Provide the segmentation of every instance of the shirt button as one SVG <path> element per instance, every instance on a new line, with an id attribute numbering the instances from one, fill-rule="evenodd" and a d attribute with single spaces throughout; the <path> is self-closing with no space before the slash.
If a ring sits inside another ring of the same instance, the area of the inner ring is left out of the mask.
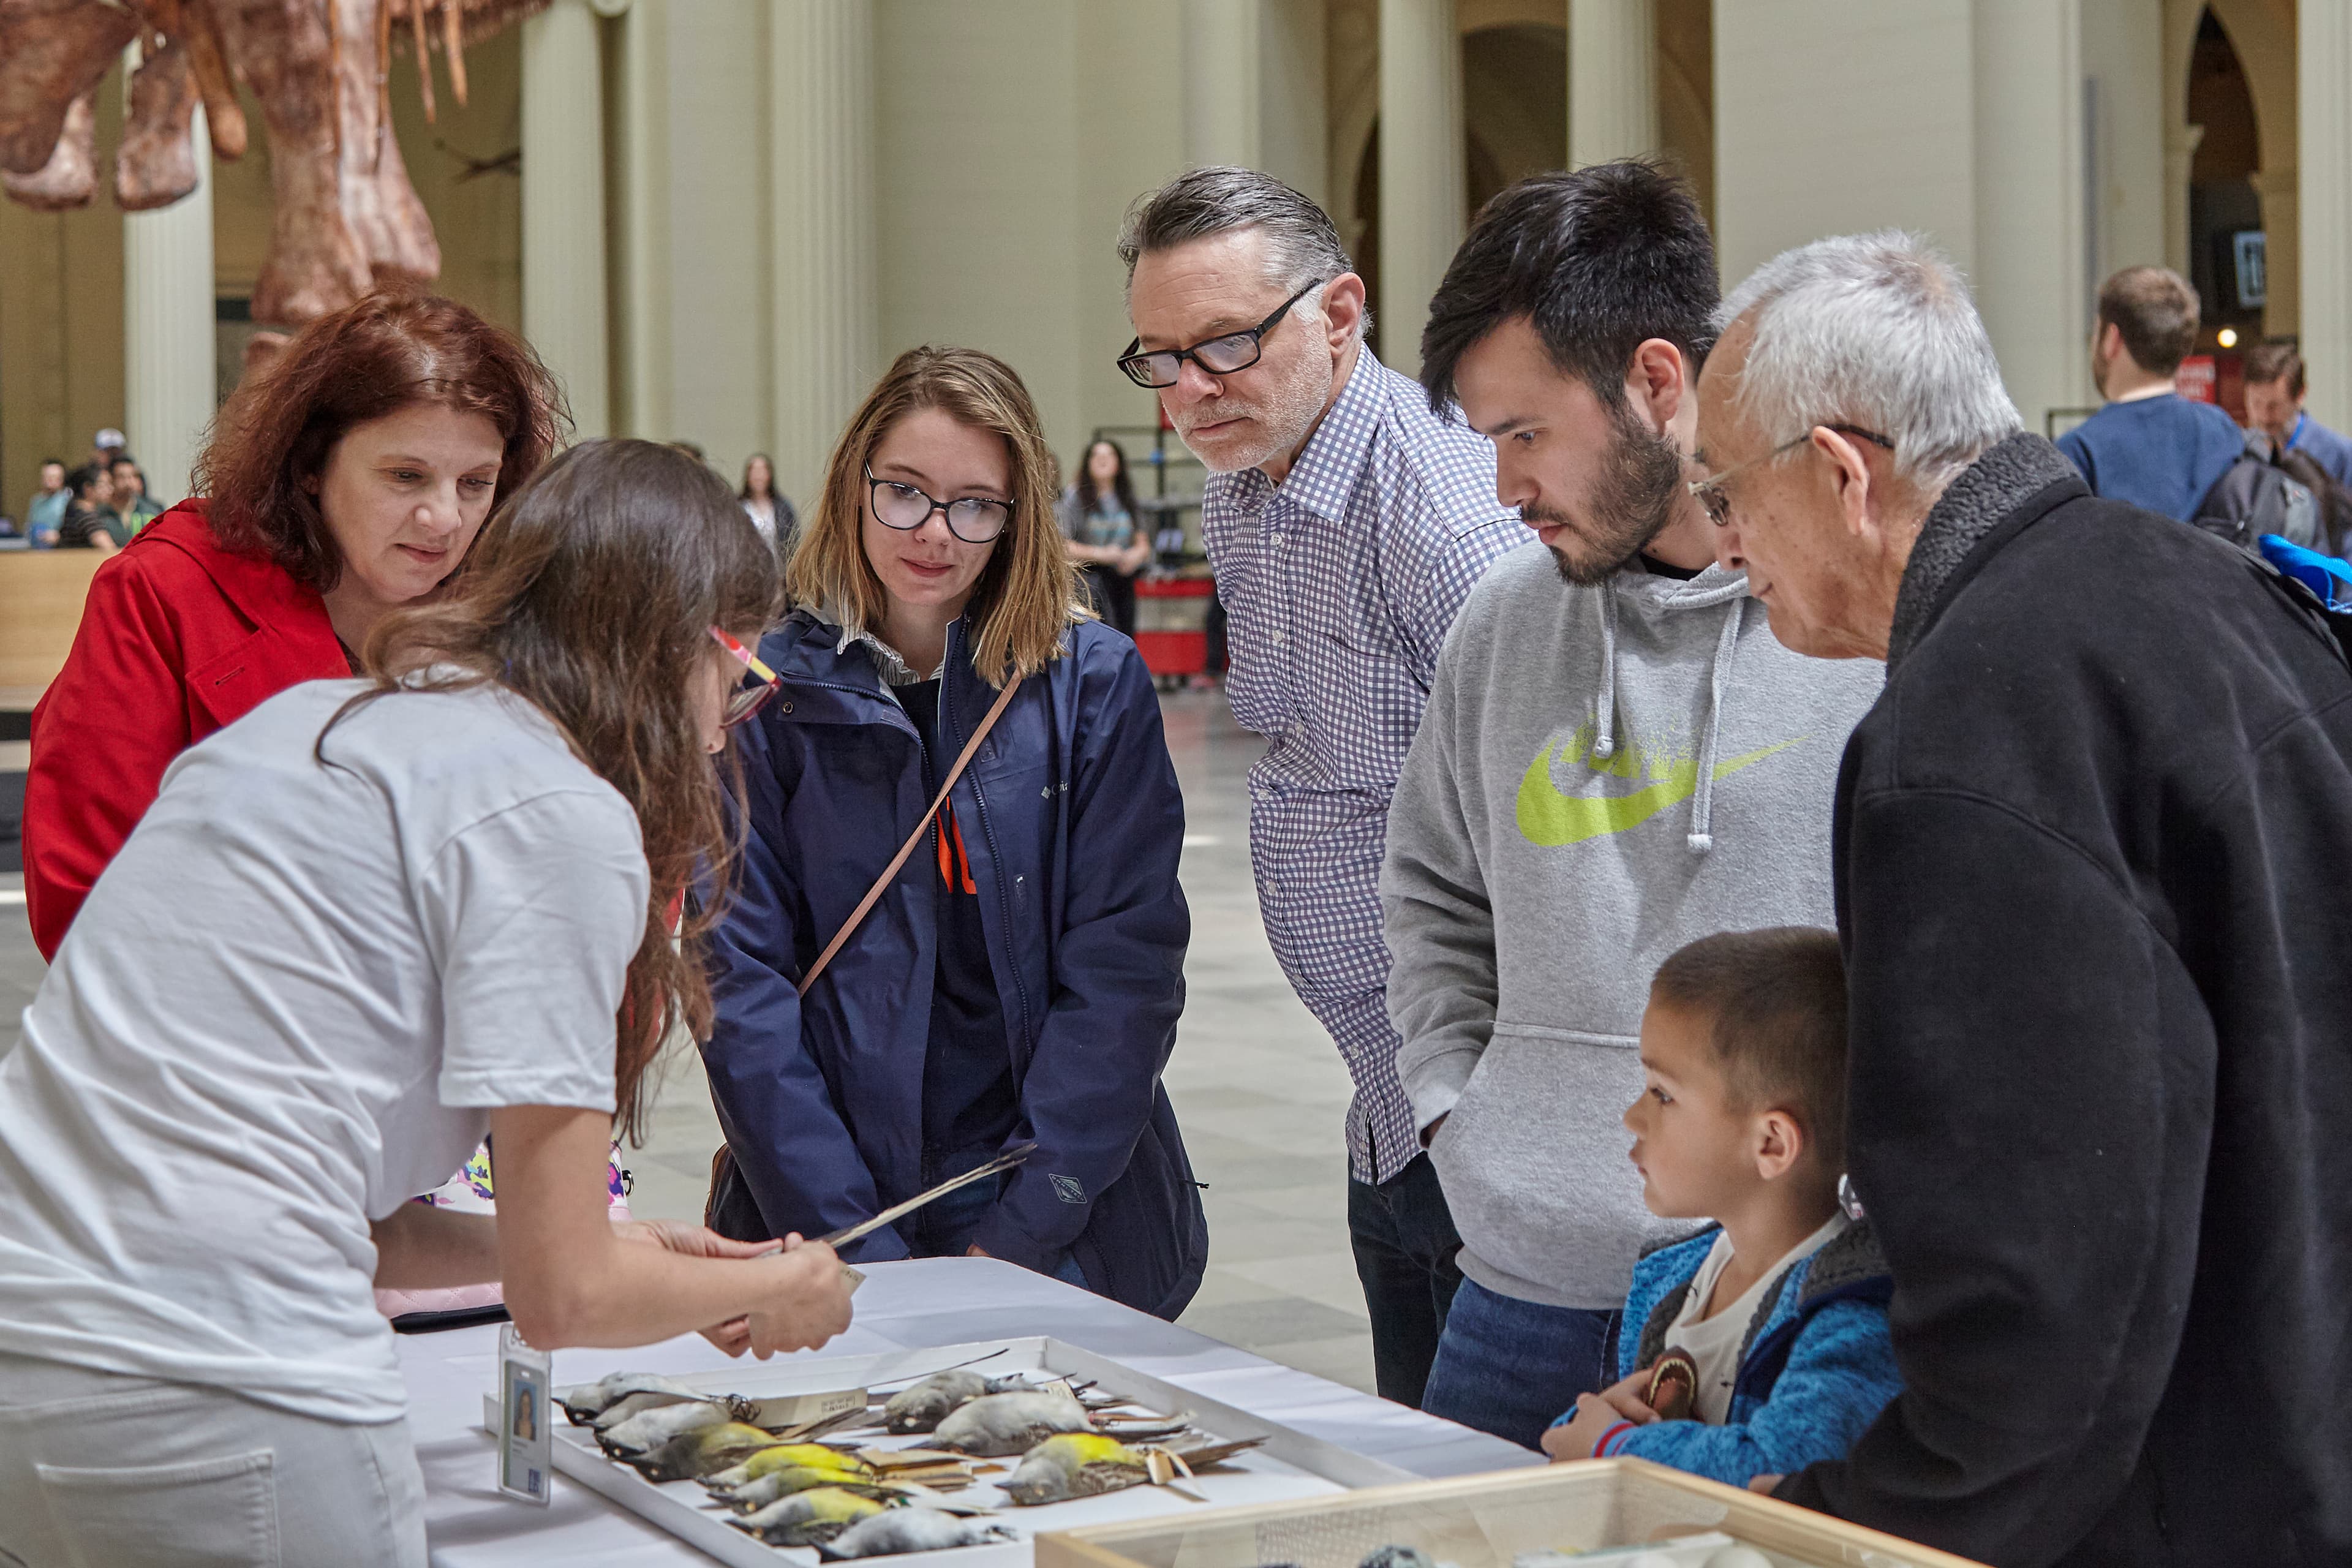
<path id="1" fill-rule="evenodd" d="M 1271 641 L 1277 646 L 1281 646 L 1286 644 L 1288 637 L 1286 631 L 1277 630 L 1272 636 Z"/>

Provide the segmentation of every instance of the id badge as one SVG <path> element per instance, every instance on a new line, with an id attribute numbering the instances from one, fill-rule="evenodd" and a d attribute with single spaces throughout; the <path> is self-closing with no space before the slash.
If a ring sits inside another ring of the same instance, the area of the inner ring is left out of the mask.
<path id="1" fill-rule="evenodd" d="M 498 1489 L 502 1494 L 544 1507 L 551 1501 L 551 1357 L 532 1349 L 509 1323 L 501 1327 L 499 1339 L 500 1401 Z"/>

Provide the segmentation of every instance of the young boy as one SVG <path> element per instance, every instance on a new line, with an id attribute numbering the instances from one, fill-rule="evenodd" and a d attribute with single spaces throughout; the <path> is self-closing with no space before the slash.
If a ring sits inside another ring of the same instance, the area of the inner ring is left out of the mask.
<path id="1" fill-rule="evenodd" d="M 1649 1253 L 1636 1267 L 1611 1363 L 1622 1380 L 1601 1394 L 1587 1394 L 1545 1434 L 1543 1448 L 1557 1460 L 1631 1454 L 1735 1485 L 1842 1457 L 1899 1389 L 1885 1313 L 1892 1282 L 1865 1222 L 1849 1221 L 1841 1207 L 1846 1015 L 1842 955 L 1831 932 L 1793 927 L 1713 935 L 1677 950 L 1656 972 L 1641 1030 L 1645 1092 L 1624 1114 L 1649 1209 L 1664 1217 L 1712 1217 L 1715 1226 Z"/>

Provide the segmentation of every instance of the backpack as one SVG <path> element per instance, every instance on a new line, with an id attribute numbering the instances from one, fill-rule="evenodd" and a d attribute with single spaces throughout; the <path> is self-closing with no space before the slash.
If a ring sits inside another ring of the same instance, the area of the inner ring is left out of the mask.
<path id="1" fill-rule="evenodd" d="M 2294 545 L 2309 548 L 2320 545 L 2318 504 L 2311 490 L 2272 464 L 2266 439 L 2257 448 L 2252 443 L 2217 480 L 2198 505 L 2191 523 L 2252 552 L 2263 536 L 2277 536 Z"/>

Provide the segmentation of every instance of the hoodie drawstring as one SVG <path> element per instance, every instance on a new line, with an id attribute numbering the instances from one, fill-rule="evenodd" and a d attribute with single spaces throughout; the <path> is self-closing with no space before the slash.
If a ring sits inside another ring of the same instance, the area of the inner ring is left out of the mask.
<path id="1" fill-rule="evenodd" d="M 1614 732 L 1617 606 L 1613 586 L 1604 586 L 1601 595 L 1602 605 L 1602 667 L 1598 700 L 1597 732 L 1591 752 L 1596 760 L 1607 760 L 1614 754 Z"/>
<path id="2" fill-rule="evenodd" d="M 1711 810 L 1715 772 L 1718 757 L 1721 718 L 1730 670 L 1742 620 L 1745 598 L 1733 598 L 1718 642 L 1710 687 L 1710 705 L 1701 749 L 1688 847 L 1694 854 L 1705 855 L 1712 849 Z M 1604 661 L 1612 658 L 1613 643 L 1608 617 L 1604 617 Z M 1609 699 L 1604 695 L 1604 711 Z"/>

